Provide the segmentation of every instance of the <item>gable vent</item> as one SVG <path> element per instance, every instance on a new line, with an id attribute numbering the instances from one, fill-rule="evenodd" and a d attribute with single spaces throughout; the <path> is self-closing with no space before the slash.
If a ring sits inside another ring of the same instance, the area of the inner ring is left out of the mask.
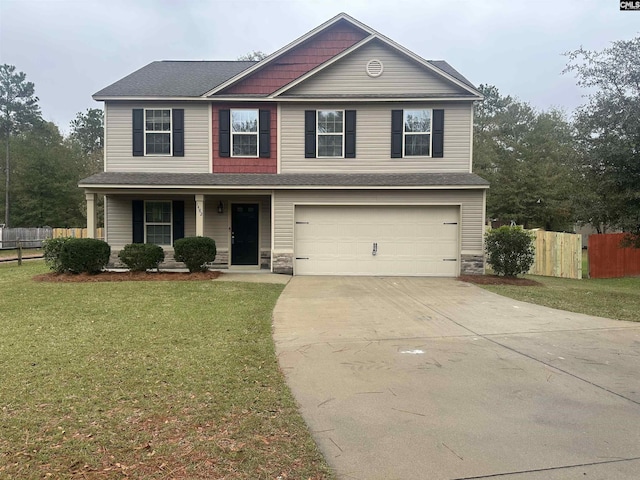
<path id="1" fill-rule="evenodd" d="M 383 72 L 383 65 L 381 61 L 377 59 L 372 59 L 367 63 L 366 68 L 366 73 L 371 77 L 379 77 Z"/>

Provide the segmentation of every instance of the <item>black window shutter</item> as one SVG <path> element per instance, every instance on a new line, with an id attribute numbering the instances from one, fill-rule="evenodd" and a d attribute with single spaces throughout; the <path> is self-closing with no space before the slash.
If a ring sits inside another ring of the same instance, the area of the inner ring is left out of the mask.
<path id="1" fill-rule="evenodd" d="M 133 109 L 133 113 L 132 122 L 133 127 L 132 138 L 133 156 L 144 156 L 144 109 Z"/>
<path id="2" fill-rule="evenodd" d="M 230 110 L 226 109 L 227 110 L 219 110 L 219 157 L 230 157 L 230 145 L 231 141 L 230 132 Z"/>
<path id="3" fill-rule="evenodd" d="M 172 120 L 173 142 L 173 156 L 177 156 L 181 157 L 184 156 L 184 109 L 172 109 Z"/>
<path id="4" fill-rule="evenodd" d="M 184 238 L 184 201 L 172 201 L 173 223 L 173 240 L 174 242 L 179 239 Z"/>
<path id="5" fill-rule="evenodd" d="M 141 200 L 132 200 L 132 243 L 144 243 L 144 202 Z"/>
<path id="6" fill-rule="evenodd" d="M 392 110 L 391 133 L 391 158 L 402 158 L 403 128 L 403 110 Z"/>
<path id="7" fill-rule="evenodd" d="M 443 158 L 444 115 L 444 110 L 439 109 L 437 110 L 433 110 L 433 117 L 432 140 L 432 157 L 437 158 Z"/>
<path id="8" fill-rule="evenodd" d="M 345 158 L 356 158 L 356 110 L 345 110 Z"/>
<path id="9" fill-rule="evenodd" d="M 270 126 L 271 110 L 259 110 L 259 157 L 265 158 L 269 158 L 271 154 L 270 149 Z"/>
<path id="10" fill-rule="evenodd" d="M 305 110 L 305 158 L 316 158 L 316 110 Z"/>

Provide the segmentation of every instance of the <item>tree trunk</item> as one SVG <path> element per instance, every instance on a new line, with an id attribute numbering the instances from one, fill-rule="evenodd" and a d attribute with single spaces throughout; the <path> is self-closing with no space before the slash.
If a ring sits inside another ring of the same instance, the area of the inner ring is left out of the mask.
<path id="1" fill-rule="evenodd" d="M 9 144 L 10 136 L 10 131 L 7 127 L 6 138 L 6 166 L 5 189 L 5 227 L 9 227 L 9 196 L 10 174 L 10 148 Z"/>

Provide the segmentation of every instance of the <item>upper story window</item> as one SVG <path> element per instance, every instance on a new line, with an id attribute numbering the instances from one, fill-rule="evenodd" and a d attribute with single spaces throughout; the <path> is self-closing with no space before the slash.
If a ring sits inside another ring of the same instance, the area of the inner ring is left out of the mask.
<path id="1" fill-rule="evenodd" d="M 258 122 L 259 114 L 258 110 L 251 110 L 239 109 L 230 111 L 231 119 L 232 153 L 231 157 L 258 157 L 259 139 L 259 133 Z"/>
<path id="2" fill-rule="evenodd" d="M 172 132 L 171 109 L 145 109 L 145 155 L 171 155 L 171 151 L 172 141 L 171 142 Z"/>
<path id="3" fill-rule="evenodd" d="M 431 156 L 431 109 L 422 109 L 420 110 L 404 110 L 404 128 L 403 132 L 404 138 L 403 144 L 404 150 L 404 156 Z"/>
<path id="4" fill-rule="evenodd" d="M 184 135 L 184 109 L 176 108 L 151 109 L 136 108 L 132 110 L 132 156 L 168 156 L 181 157 L 185 156 Z"/>
<path id="5" fill-rule="evenodd" d="M 344 133 L 344 111 L 340 110 L 317 110 L 317 157 L 343 157 Z"/>

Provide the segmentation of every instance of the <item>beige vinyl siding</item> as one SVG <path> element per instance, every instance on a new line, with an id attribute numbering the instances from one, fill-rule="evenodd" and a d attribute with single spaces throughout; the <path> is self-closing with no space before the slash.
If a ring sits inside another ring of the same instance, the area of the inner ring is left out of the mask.
<path id="1" fill-rule="evenodd" d="M 459 94 L 468 92 L 447 79 L 383 44 L 374 40 L 307 79 L 284 93 L 283 96 L 292 95 L 373 94 L 396 94 L 400 93 L 429 94 Z M 370 77 L 366 72 L 366 64 L 373 59 L 381 61 L 383 65 L 383 73 L 378 77 Z"/>
<path id="2" fill-rule="evenodd" d="M 209 150 L 209 108 L 207 104 L 195 103 L 164 102 L 160 103 L 144 102 L 112 102 L 106 101 L 105 106 L 106 138 L 106 171 L 133 172 L 158 172 L 205 173 L 210 171 Z M 136 108 L 157 109 L 184 108 L 184 135 L 185 157 L 178 157 L 157 155 L 151 156 L 132 156 L 132 110 Z"/>
<path id="3" fill-rule="evenodd" d="M 291 191 L 276 191 L 275 198 L 274 232 L 275 238 L 274 251 L 282 253 L 293 253 L 294 247 L 294 209 L 296 204 L 364 205 L 461 205 L 461 253 L 482 253 L 483 217 L 483 190 L 369 190 L 355 191 L 333 190 L 293 190 Z"/>
<path id="4" fill-rule="evenodd" d="M 411 173 L 426 172 L 469 172 L 471 164 L 472 102 L 457 103 L 425 102 L 424 103 L 334 104 L 282 104 L 281 111 L 281 173 L 378 173 L 395 172 Z M 409 109 L 421 108 L 444 109 L 444 158 L 421 157 L 391 158 L 391 111 L 395 109 Z M 304 139 L 305 110 L 316 110 L 325 109 L 356 110 L 356 158 L 305 158 Z"/>

